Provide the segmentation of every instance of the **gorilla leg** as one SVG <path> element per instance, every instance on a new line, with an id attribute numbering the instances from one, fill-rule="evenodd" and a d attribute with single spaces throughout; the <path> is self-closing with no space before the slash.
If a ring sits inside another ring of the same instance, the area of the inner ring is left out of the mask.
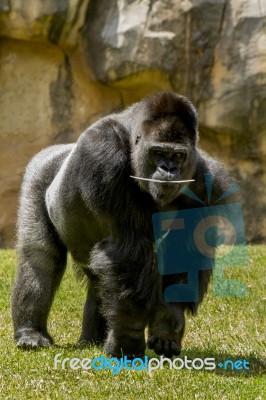
<path id="1" fill-rule="evenodd" d="M 43 151 L 33 158 L 28 166 L 24 177 L 20 199 L 20 206 L 18 216 L 17 246 L 19 262 L 19 266 L 12 298 L 12 315 L 14 327 L 14 336 L 18 346 L 23 347 L 49 346 L 53 341 L 47 330 L 47 319 L 55 292 L 60 282 L 66 266 L 66 249 L 50 220 L 46 207 L 45 198 L 46 189 L 51 182 L 64 159 L 70 150 L 70 146 L 54 146 Z"/>
<path id="2" fill-rule="evenodd" d="M 46 347 L 52 344 L 53 340 L 47 331 L 47 319 L 55 292 L 61 280 L 66 264 L 66 251 L 57 252 L 57 254 L 53 254 L 45 249 L 40 249 L 32 250 L 22 249 L 20 255 L 20 261 L 18 274 L 14 289 L 12 300 L 12 313 L 14 328 L 14 337 L 19 347 Z"/>
<path id="3" fill-rule="evenodd" d="M 141 250 L 142 258 L 138 256 L 140 248 L 139 243 L 145 242 L 140 240 L 136 245 L 129 248 L 125 245 L 121 243 L 113 243 L 112 240 L 105 240 L 94 247 L 91 256 L 91 262 L 90 267 L 97 279 L 97 291 L 101 300 L 101 311 L 106 319 L 108 329 L 105 344 L 105 351 L 113 356 L 118 357 L 125 355 L 129 357 L 142 357 L 145 351 L 145 340 L 144 331 L 148 321 L 149 312 L 146 306 L 147 301 L 139 297 L 143 292 L 143 284 L 147 283 L 145 287 L 149 297 L 148 286 L 154 287 L 151 276 L 143 277 L 142 272 L 146 269 L 143 265 L 144 252 Z M 146 249 L 146 254 L 150 252 Z"/>
<path id="4" fill-rule="evenodd" d="M 154 350 L 157 354 L 163 354 L 169 357 L 177 355 L 181 352 L 181 344 L 185 328 L 185 321 L 184 310 L 189 310 L 194 314 L 195 314 L 199 305 L 202 301 L 207 290 L 211 275 L 211 269 L 199 271 L 198 291 L 196 287 L 192 287 L 198 294 L 198 299 L 196 302 L 186 303 L 187 302 L 181 303 L 162 302 L 157 307 L 149 322 L 149 330 L 148 347 Z M 166 287 L 170 284 L 177 283 L 167 279 L 166 275 L 164 281 Z M 179 282 L 186 278 L 179 273 Z"/>
<path id="5" fill-rule="evenodd" d="M 14 337 L 19 347 L 36 347 L 41 346 L 46 347 L 53 343 L 51 336 L 47 333 L 47 319 L 55 292 L 60 282 L 64 272 L 66 264 L 66 249 L 60 240 L 47 214 L 43 200 L 45 189 L 39 183 L 38 176 L 36 173 L 36 180 L 32 178 L 27 180 L 23 187 L 21 205 L 19 213 L 18 236 L 18 248 L 19 266 L 12 298 L 12 315 L 14 327 Z"/>
<path id="6" fill-rule="evenodd" d="M 106 332 L 107 328 L 105 319 L 102 315 L 100 311 L 100 300 L 96 293 L 94 286 L 91 281 L 88 290 L 86 302 L 84 308 L 83 317 L 82 330 L 79 342 L 96 343 L 102 343 L 106 336 Z"/>

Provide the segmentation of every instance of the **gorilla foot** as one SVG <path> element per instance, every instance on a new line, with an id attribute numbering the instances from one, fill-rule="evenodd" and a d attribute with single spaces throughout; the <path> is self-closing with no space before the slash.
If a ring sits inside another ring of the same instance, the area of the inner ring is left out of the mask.
<path id="1" fill-rule="evenodd" d="M 16 332 L 14 336 L 17 346 L 18 347 L 26 349 L 30 349 L 42 347 L 48 347 L 52 345 L 53 344 L 53 340 L 51 336 L 47 333 L 43 333 L 30 328 L 26 328 L 28 329 L 23 329 Z"/>
<path id="2" fill-rule="evenodd" d="M 185 318 L 183 309 L 177 304 L 171 303 L 166 303 L 158 308 L 152 318 L 149 325 L 149 333 L 148 340 L 147 344 L 149 348 L 154 350 L 156 354 L 160 355 L 164 355 L 169 358 L 175 355 L 179 355 L 181 351 L 181 344 L 184 333 L 185 327 Z"/>
<path id="3" fill-rule="evenodd" d="M 137 358 L 141 358 L 144 356 L 145 350 L 146 345 L 145 344 L 144 332 L 141 331 L 141 337 L 135 338 L 130 337 L 126 336 L 117 335 L 113 330 L 110 330 L 108 334 L 107 338 L 105 342 L 105 351 L 110 355 L 117 358 L 125 356 L 130 359 Z"/>
<path id="4" fill-rule="evenodd" d="M 158 355 L 165 355 L 166 357 L 170 357 L 170 358 L 175 355 L 179 355 L 181 351 L 181 343 L 179 338 L 167 340 L 167 338 L 161 338 L 154 335 L 153 335 L 148 338 L 148 348 L 150 349 L 154 349 L 155 353 Z"/>

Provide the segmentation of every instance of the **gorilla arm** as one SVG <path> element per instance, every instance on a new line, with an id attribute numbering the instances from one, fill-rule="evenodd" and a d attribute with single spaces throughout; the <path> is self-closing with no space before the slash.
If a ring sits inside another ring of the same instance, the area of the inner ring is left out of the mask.
<path id="1" fill-rule="evenodd" d="M 148 344 L 149 348 L 154 349 L 157 354 L 164 354 L 170 356 L 180 353 L 181 347 L 181 341 L 184 333 L 185 325 L 184 311 L 187 310 L 195 314 L 207 291 L 212 273 L 213 262 L 211 259 L 208 263 L 211 269 L 203 269 L 198 272 L 198 302 L 171 303 L 162 301 L 158 305 L 157 309 L 150 319 Z M 205 153 L 198 149 L 195 155 L 196 163 L 196 168 L 193 176 L 194 182 L 190 184 L 189 189 L 207 206 L 215 206 L 218 199 L 233 184 L 235 186 L 235 181 L 228 174 L 224 166 L 220 163 L 210 157 Z M 170 206 L 166 206 L 166 210 L 181 210 L 197 208 L 202 205 L 195 199 L 193 199 L 181 193 Z M 168 281 L 166 287 L 179 283 L 187 282 L 187 277 L 183 274 L 179 274 L 175 276 L 165 276 L 161 279 Z M 218 203 L 220 204 L 230 204 L 239 201 L 239 196 L 236 192 Z M 210 198 L 208 196 L 205 179 L 205 174 L 209 174 L 212 184 Z M 215 247 L 213 250 L 213 256 L 215 259 Z M 217 219 L 217 226 L 220 224 Z"/>

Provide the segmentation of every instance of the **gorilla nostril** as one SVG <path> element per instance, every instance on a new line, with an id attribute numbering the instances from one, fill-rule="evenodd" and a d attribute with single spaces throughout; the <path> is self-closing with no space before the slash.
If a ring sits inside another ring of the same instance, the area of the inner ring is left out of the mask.
<path id="1" fill-rule="evenodd" d="M 178 168 L 177 167 L 173 167 L 163 164 L 158 167 L 158 169 L 161 173 L 165 174 L 165 173 L 173 175 L 173 174 L 177 174 L 178 170 Z"/>
<path id="2" fill-rule="evenodd" d="M 170 168 L 169 171 L 172 175 L 173 174 L 177 173 L 178 169 L 177 167 L 172 167 L 174 168 Z"/>
<path id="3" fill-rule="evenodd" d="M 168 166 L 166 165 L 161 165 L 160 167 L 159 165 L 159 170 L 163 170 L 165 172 L 170 172 L 170 170 Z"/>

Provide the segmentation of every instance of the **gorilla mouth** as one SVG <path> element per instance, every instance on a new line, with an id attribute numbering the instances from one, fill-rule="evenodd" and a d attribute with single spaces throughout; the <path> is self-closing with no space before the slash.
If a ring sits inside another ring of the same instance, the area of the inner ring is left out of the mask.
<path id="1" fill-rule="evenodd" d="M 194 179 L 184 180 L 177 180 L 179 181 L 173 180 L 161 180 L 149 178 L 144 178 L 130 175 L 131 178 L 141 180 L 153 182 L 164 183 L 183 183 L 196 181 Z"/>

